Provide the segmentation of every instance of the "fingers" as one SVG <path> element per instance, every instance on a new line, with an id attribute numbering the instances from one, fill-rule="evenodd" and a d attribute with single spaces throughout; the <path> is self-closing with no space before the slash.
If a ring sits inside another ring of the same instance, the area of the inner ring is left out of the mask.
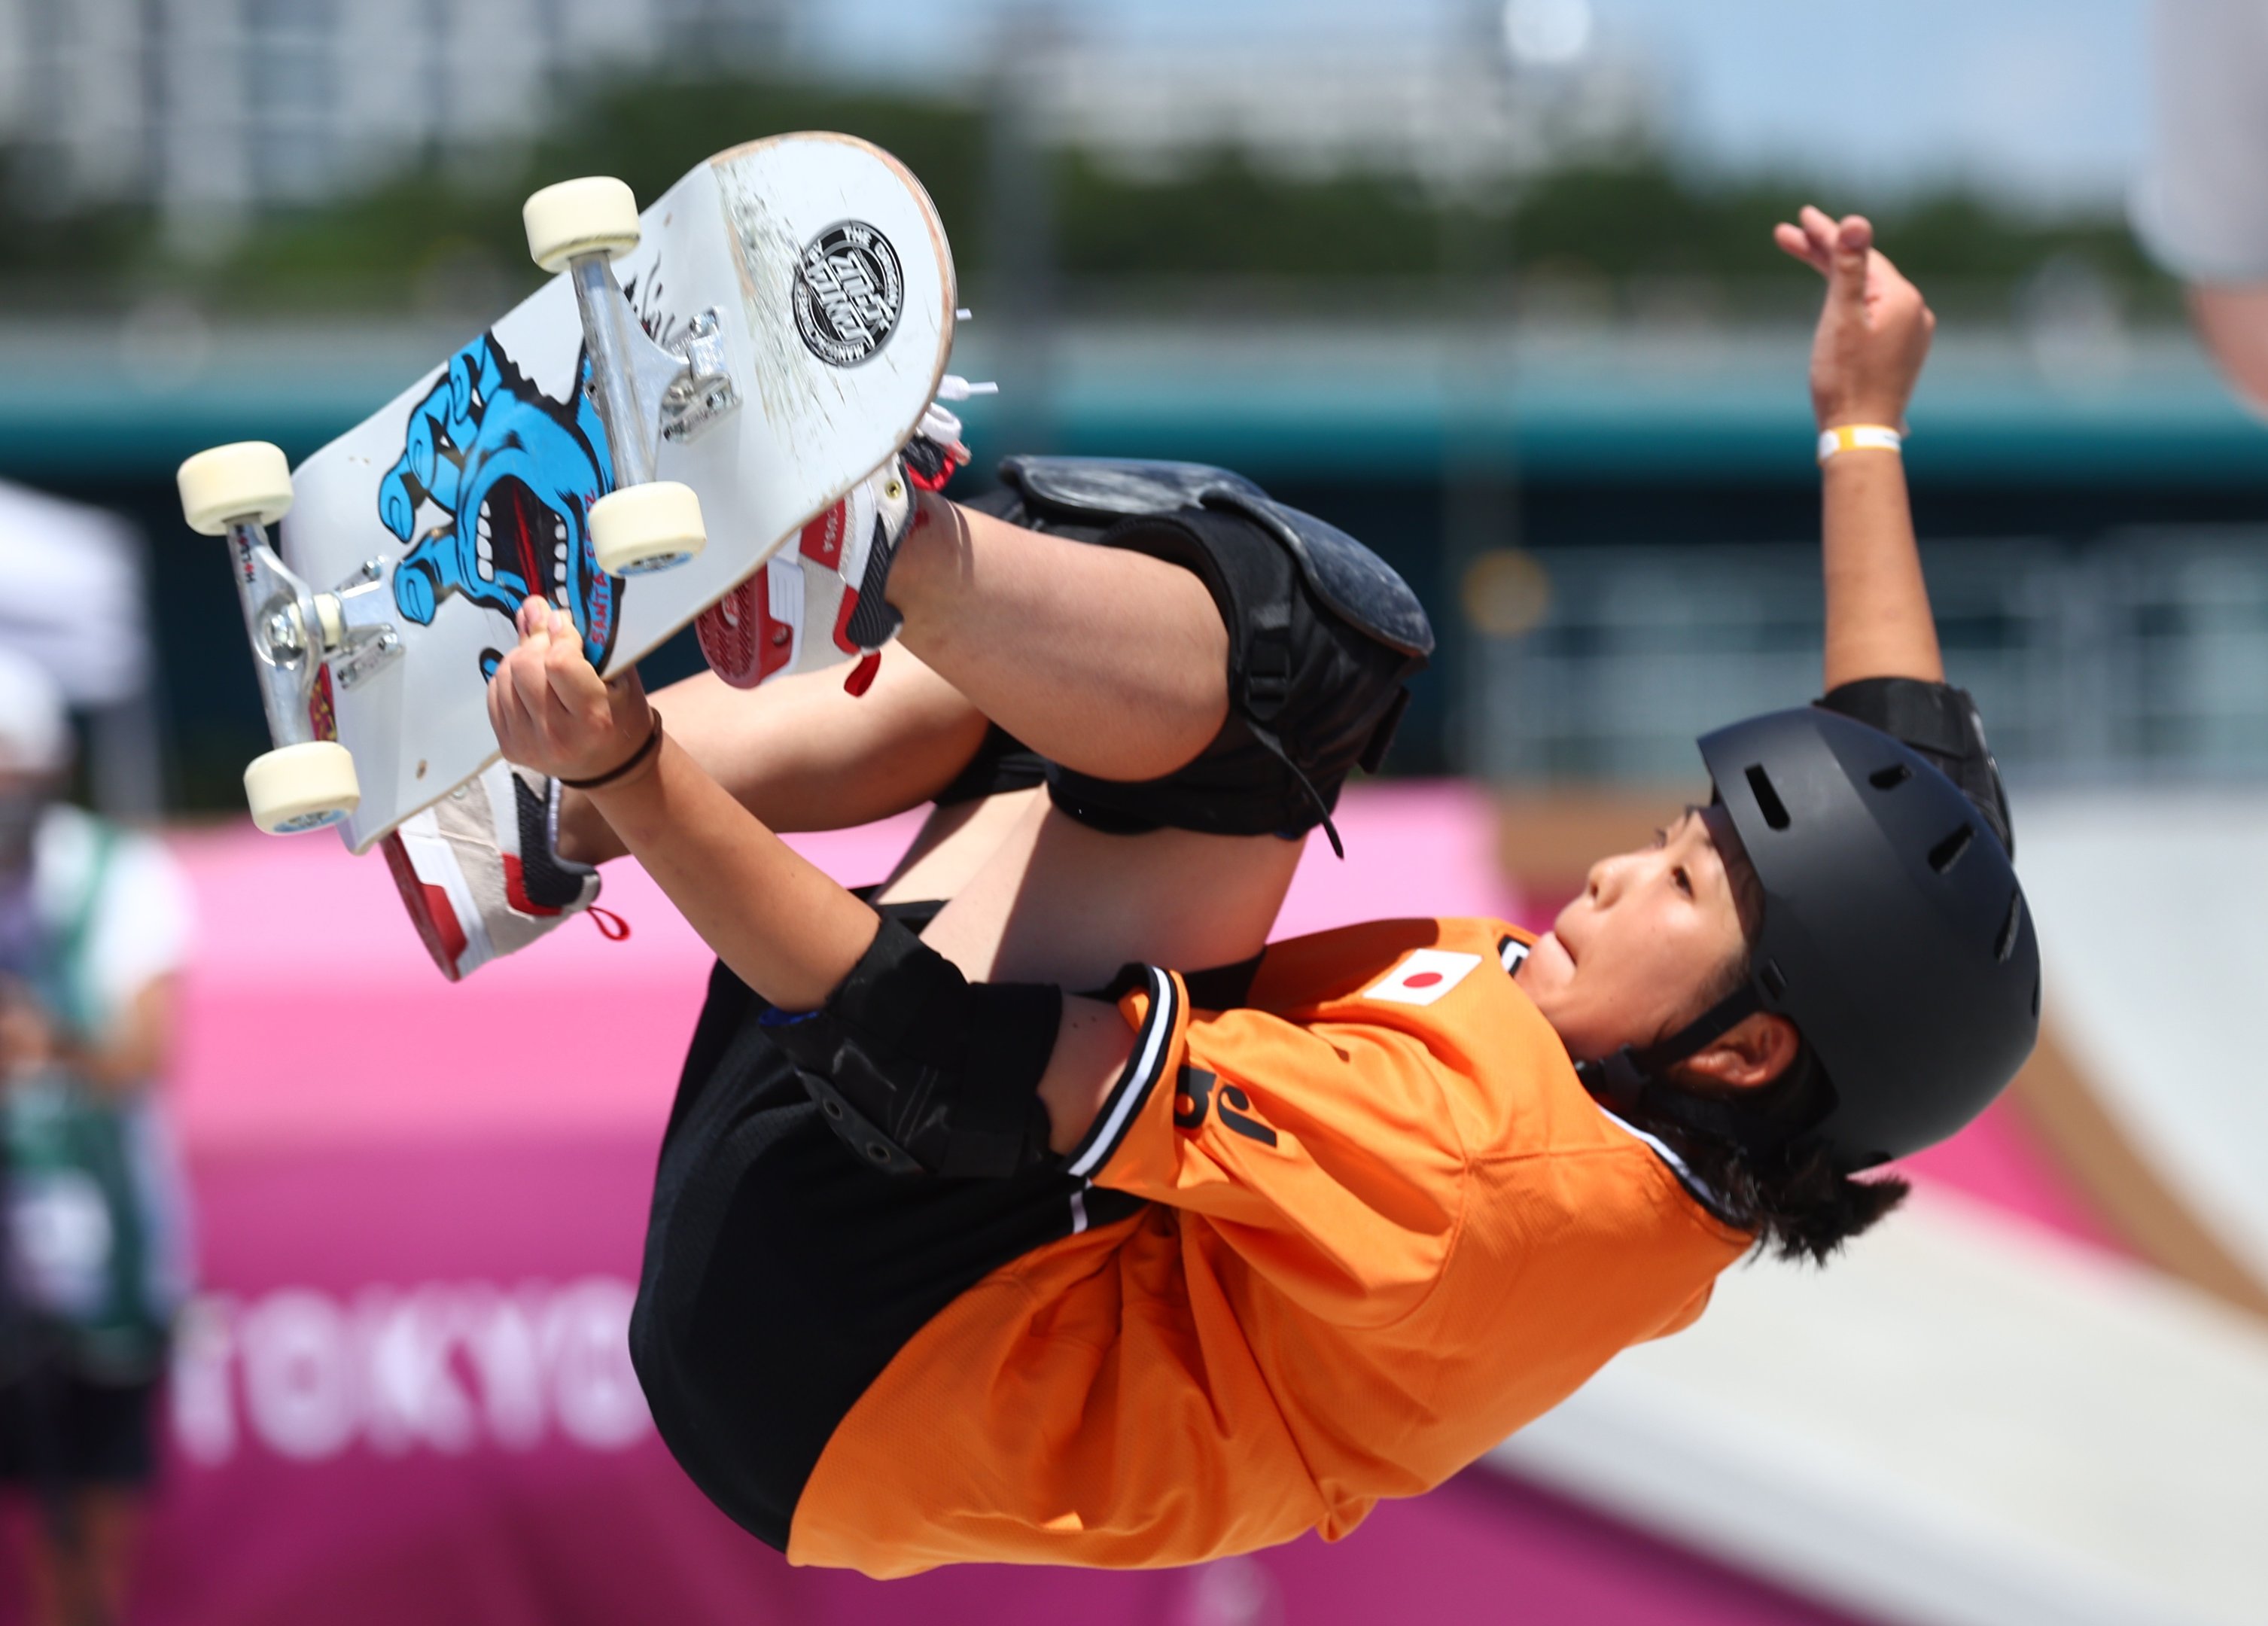
<path id="1" fill-rule="evenodd" d="M 1853 215 L 1837 220 L 1814 205 L 1801 208 L 1796 224 L 1780 223 L 1774 228 L 1774 242 L 1782 251 L 1815 269 L 1829 279 L 1828 306 L 1830 313 L 1863 320 L 1870 290 L 1870 277 L 1877 268 L 1895 276 L 1895 269 L 1873 248 L 1873 228 L 1864 217 Z M 1879 296 L 1883 285 L 1877 284 L 1871 291 Z"/>
<path id="2" fill-rule="evenodd" d="M 1823 269 L 1832 266 L 1838 225 L 1835 219 L 1815 206 L 1808 205 L 1800 212 L 1799 220 L 1815 254 Z"/>
<path id="3" fill-rule="evenodd" d="M 526 766 L 541 768 L 575 759 L 608 737 L 613 722 L 607 687 L 584 653 L 582 640 L 570 619 L 541 599 L 529 598 L 514 617 L 521 642 L 502 658 L 485 696 L 490 720 L 508 758 Z"/>
<path id="4" fill-rule="evenodd" d="M 485 695 L 486 709 L 492 730 L 507 759 L 519 762 L 526 738 L 521 720 L 512 714 L 509 699 L 512 692 L 511 686 L 492 677 Z"/>
<path id="5" fill-rule="evenodd" d="M 1866 305 L 1872 239 L 1871 225 L 1861 217 L 1853 216 L 1832 225 L 1828 304 L 1845 316 L 1863 320 Z"/>
<path id="6" fill-rule="evenodd" d="M 1815 206 L 1807 205 L 1799 212 L 1798 224 L 1779 223 L 1774 229 L 1774 242 L 1785 252 L 1832 277 L 1838 264 L 1856 255 L 1863 270 L 1865 256 L 1872 243 L 1872 225 L 1861 216 L 1851 216 L 1838 221 Z"/>
<path id="7" fill-rule="evenodd" d="M 556 616 L 529 634 L 504 664 L 530 717 L 554 734 L 576 725 L 602 722 L 607 714 L 604 686 L 583 652 L 580 640 L 563 617 Z"/>
<path id="8" fill-rule="evenodd" d="M 489 685 L 487 698 L 490 721 L 509 757 L 525 765 L 536 766 L 547 743 L 546 713 L 549 710 L 549 687 L 542 678 L 540 660 L 534 665 L 531 681 L 530 645 L 526 642 L 505 655 Z"/>
<path id="9" fill-rule="evenodd" d="M 1804 261 L 1825 275 L 1831 268 L 1831 221 L 1817 208 L 1808 205 L 1799 211 L 1797 224 L 1779 223 L 1774 229 L 1775 244 L 1790 255 Z"/>
<path id="10" fill-rule="evenodd" d="M 543 652 L 543 673 L 551 696 L 564 715 L 585 718 L 602 725 L 610 716 L 605 685 L 584 653 L 580 640 L 568 625 L 556 625 Z"/>
<path id="11" fill-rule="evenodd" d="M 1775 225 L 1773 235 L 1775 245 L 1790 256 L 1811 266 L 1823 274 L 1829 267 L 1814 254 L 1808 236 L 1800 227 L 1786 222 Z"/>

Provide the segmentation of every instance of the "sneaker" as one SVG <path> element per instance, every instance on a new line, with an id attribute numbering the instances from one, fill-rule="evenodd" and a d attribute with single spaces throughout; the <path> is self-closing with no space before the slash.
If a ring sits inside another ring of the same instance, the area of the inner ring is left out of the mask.
<path id="1" fill-rule="evenodd" d="M 629 935 L 619 917 L 593 907 L 601 886 L 596 867 L 564 860 L 556 853 L 559 788 L 555 781 L 499 761 L 434 806 L 405 821 L 380 844 L 412 921 L 439 969 L 454 982 L 491 960 L 522 949 L 572 915 L 588 911 L 610 939 Z"/>
<path id="2" fill-rule="evenodd" d="M 751 688 L 781 673 L 816 671 L 852 660 L 865 665 L 896 630 L 899 620 L 882 595 L 889 565 L 912 518 L 912 489 L 896 459 L 803 528 L 794 545 L 782 548 L 696 620 L 696 639 L 710 668 L 734 688 Z"/>
<path id="3" fill-rule="evenodd" d="M 873 680 L 881 647 L 895 634 L 902 620 L 884 596 L 889 568 L 912 520 L 914 489 L 939 492 L 970 459 L 959 417 L 934 401 L 904 450 L 802 531 L 793 548 L 784 548 L 696 618 L 696 639 L 711 670 L 735 688 L 751 688 L 782 673 L 814 671 L 855 659 L 845 688 L 862 694 Z M 996 388 L 947 376 L 940 396 L 958 400 Z"/>

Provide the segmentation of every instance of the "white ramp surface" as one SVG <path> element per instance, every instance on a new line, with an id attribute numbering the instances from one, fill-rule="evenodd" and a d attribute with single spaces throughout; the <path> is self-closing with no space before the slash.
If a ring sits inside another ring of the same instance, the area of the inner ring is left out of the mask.
<path id="1" fill-rule="evenodd" d="M 1709 1312 L 1687 1333 L 1624 1353 L 1586 1389 L 1495 1453 L 1498 1464 L 1870 1620 L 1929 1626 L 2257 1626 L 2268 1622 L 2268 1324 L 2158 1273 L 2081 1248 L 1962 1198 L 1926 1192 L 1823 1272 L 1762 1262 L 1727 1272 Z"/>
<path id="2" fill-rule="evenodd" d="M 2043 1019 L 2117 1133 L 2159 1184 L 2254 1282 L 2268 1289 L 2268 797 L 2257 792 L 2153 792 L 2147 796 L 2028 797 L 2019 820 L 2019 870 L 2037 919 L 2044 961 Z"/>

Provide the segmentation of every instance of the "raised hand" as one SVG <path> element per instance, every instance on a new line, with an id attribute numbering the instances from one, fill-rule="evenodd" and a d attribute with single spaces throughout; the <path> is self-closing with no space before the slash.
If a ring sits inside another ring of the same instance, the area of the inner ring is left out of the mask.
<path id="1" fill-rule="evenodd" d="M 645 744 L 654 725 L 651 709 L 634 669 L 610 682 L 600 677 L 585 653 L 582 639 L 568 616 L 540 598 L 529 597 L 514 618 L 521 642 L 502 659 L 488 687 L 487 703 L 492 726 L 507 761 L 565 781 L 604 776 L 622 765 Z"/>
<path id="2" fill-rule="evenodd" d="M 1780 249 L 1819 270 L 1827 278 L 1827 295 L 1812 349 L 1810 382 L 1815 413 L 1822 429 L 1867 423 L 1903 428 L 1906 409 L 1929 349 L 1936 320 L 1918 290 L 1873 244 L 1873 226 L 1859 215 L 1834 220 L 1815 207 L 1805 206 L 1796 224 L 1783 223 L 1775 227 L 1774 239 Z"/>

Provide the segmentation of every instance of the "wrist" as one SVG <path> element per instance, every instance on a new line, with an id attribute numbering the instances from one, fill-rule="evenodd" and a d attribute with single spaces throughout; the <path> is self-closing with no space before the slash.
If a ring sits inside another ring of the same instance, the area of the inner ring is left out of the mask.
<path id="1" fill-rule="evenodd" d="M 659 745 L 618 779 L 581 794 L 620 852 L 645 863 L 652 858 L 657 843 L 669 847 L 685 833 L 681 804 L 684 786 L 675 769 L 665 769 L 663 759 L 677 750 L 675 742 L 663 736 Z"/>
<path id="2" fill-rule="evenodd" d="M 1906 422 L 1906 402 L 1901 400 L 1853 398 L 1826 401 L 1815 398 L 1815 416 L 1818 427 L 1822 432 L 1840 427 L 1859 424 L 1881 424 L 1902 430 Z"/>
<path id="3" fill-rule="evenodd" d="M 1901 453 L 1904 437 L 1899 430 L 1883 422 L 1848 423 L 1822 430 L 1815 445 L 1815 459 L 1823 468 L 1852 452 Z"/>
<path id="4" fill-rule="evenodd" d="M 648 709 L 645 713 L 647 725 L 625 752 L 613 754 L 611 764 L 586 776 L 573 777 L 560 775 L 557 781 L 565 791 L 577 791 L 593 798 L 646 775 L 659 754 L 664 737 L 661 715 Z"/>

